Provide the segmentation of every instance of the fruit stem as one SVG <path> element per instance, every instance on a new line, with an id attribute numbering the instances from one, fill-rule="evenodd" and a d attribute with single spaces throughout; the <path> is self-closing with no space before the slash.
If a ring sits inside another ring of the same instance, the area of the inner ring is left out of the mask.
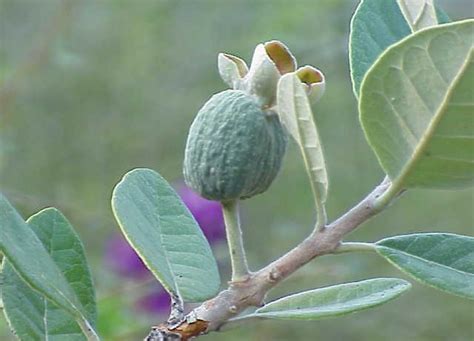
<path id="1" fill-rule="evenodd" d="M 230 256 L 232 268 L 232 281 L 240 281 L 249 275 L 248 263 L 247 262 L 245 250 L 243 244 L 242 233 L 240 225 L 240 218 L 238 200 L 231 201 L 222 203 L 224 219 L 226 228 L 226 232 Z"/>

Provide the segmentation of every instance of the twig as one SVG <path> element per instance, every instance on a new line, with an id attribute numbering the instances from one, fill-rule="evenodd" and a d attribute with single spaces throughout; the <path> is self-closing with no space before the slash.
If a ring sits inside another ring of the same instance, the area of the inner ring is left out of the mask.
<path id="1" fill-rule="evenodd" d="M 167 328 L 172 329 L 178 326 L 183 322 L 185 318 L 184 313 L 184 305 L 183 301 L 179 295 L 174 294 L 170 294 L 171 302 L 171 309 L 169 317 L 167 322 L 169 327 Z"/>
<path id="2" fill-rule="evenodd" d="M 186 322 L 176 329 L 182 336 L 181 340 L 187 340 L 192 337 L 205 333 L 218 330 L 230 319 L 249 307 L 262 305 L 267 292 L 288 276 L 316 257 L 336 252 L 344 236 L 349 233 L 386 207 L 375 206 L 376 200 L 389 188 L 390 182 L 387 178 L 358 204 L 345 214 L 322 230 L 316 230 L 302 242 L 280 258 L 255 273 L 250 274 L 246 281 L 231 282 L 229 287 L 214 298 L 202 304 L 191 312 L 188 316 L 193 316 L 193 323 Z M 207 323 L 206 329 L 196 328 L 195 324 L 202 326 Z"/>

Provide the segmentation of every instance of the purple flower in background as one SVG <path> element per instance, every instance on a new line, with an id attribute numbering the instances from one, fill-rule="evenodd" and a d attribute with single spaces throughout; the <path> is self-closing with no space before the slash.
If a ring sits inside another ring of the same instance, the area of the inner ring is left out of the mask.
<path id="1" fill-rule="evenodd" d="M 169 313 L 170 309 L 170 297 L 168 293 L 162 288 L 160 288 L 151 293 L 144 296 L 137 300 L 136 304 L 136 308 L 139 312 L 159 314 L 165 314 Z"/>
<path id="2" fill-rule="evenodd" d="M 220 203 L 215 201 L 211 201 L 203 198 L 193 191 L 182 182 L 175 187 L 177 192 L 196 220 L 210 244 L 217 242 L 225 238 L 225 228 L 222 210 Z"/>
<path id="3" fill-rule="evenodd" d="M 112 236 L 107 240 L 105 248 L 105 260 L 110 269 L 122 277 L 136 279 L 142 279 L 149 276 L 149 271 L 137 254 L 122 235 L 117 233 Z"/>
<path id="4" fill-rule="evenodd" d="M 210 244 L 215 244 L 225 238 L 225 228 L 222 210 L 219 202 L 204 199 L 187 187 L 184 183 L 180 182 L 175 187 L 182 200 L 196 220 Z M 125 278 L 129 278 L 139 280 L 144 279 L 150 276 L 150 272 L 136 253 L 121 234 L 117 233 L 108 238 L 105 248 L 105 260 L 106 264 L 112 271 Z M 139 311 L 150 313 L 159 313 L 163 314 L 169 312 L 170 300 L 168 293 L 160 286 L 155 288 L 149 293 L 137 300 L 136 305 Z"/>

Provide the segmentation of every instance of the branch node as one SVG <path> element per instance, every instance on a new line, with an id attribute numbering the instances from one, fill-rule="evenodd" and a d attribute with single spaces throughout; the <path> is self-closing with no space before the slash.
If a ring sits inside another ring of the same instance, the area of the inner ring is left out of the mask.
<path id="1" fill-rule="evenodd" d="M 175 294 L 171 294 L 171 311 L 167 323 L 170 330 L 176 329 L 185 319 L 184 312 L 184 304 L 182 300 L 179 296 Z"/>
<path id="2" fill-rule="evenodd" d="M 180 334 L 178 334 L 166 331 L 157 326 L 153 326 L 149 334 L 144 340 L 145 341 L 181 341 L 182 339 Z"/>
<path id="3" fill-rule="evenodd" d="M 227 282 L 230 287 L 243 287 L 247 285 L 250 281 L 252 277 L 253 276 L 249 273 L 240 278 L 236 280 L 232 280 Z"/>
<path id="4" fill-rule="evenodd" d="M 281 277 L 281 272 L 277 269 L 275 268 L 271 270 L 269 274 L 269 280 L 272 282 L 277 282 Z"/>
<path id="5" fill-rule="evenodd" d="M 229 288 L 222 291 L 215 297 L 203 303 L 193 310 L 194 315 L 189 314 L 177 327 L 171 330 L 167 324 L 161 325 L 153 329 L 146 341 L 187 341 L 200 335 L 217 330 L 237 314 L 249 307 L 257 307 L 263 304 L 266 293 L 274 286 L 314 258 L 327 254 L 354 251 L 374 251 L 374 246 L 369 243 L 341 243 L 343 237 L 353 231 L 360 225 L 381 211 L 387 206 L 385 202 L 379 203 L 391 182 L 387 178 L 368 195 L 362 201 L 332 223 L 319 229 L 316 226 L 310 236 L 278 259 L 253 274 L 247 270 L 245 257 L 241 263 L 237 262 L 239 276 L 233 276 L 233 280 L 229 282 Z M 238 216 L 233 216 L 236 212 L 235 207 L 224 206 L 227 212 L 227 220 L 231 227 L 236 227 L 237 234 L 231 236 L 230 241 L 235 241 L 238 247 L 231 248 L 231 250 L 243 251 L 242 241 L 238 227 Z M 377 202 L 374 196 L 380 196 Z M 242 252 L 242 256 L 246 255 Z"/>
<path id="6" fill-rule="evenodd" d="M 197 322 L 198 320 L 196 312 L 194 310 L 192 311 L 187 315 L 185 319 L 188 324 L 191 324 Z"/>

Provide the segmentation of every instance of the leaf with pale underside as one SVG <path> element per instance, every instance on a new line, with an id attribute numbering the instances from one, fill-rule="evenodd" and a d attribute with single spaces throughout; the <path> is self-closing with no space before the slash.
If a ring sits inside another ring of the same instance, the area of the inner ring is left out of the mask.
<path id="1" fill-rule="evenodd" d="M 290 73 L 281 77 L 278 86 L 277 98 L 278 108 L 278 112 L 281 122 L 300 147 L 313 187 L 316 192 L 315 195 L 324 203 L 326 200 L 328 188 L 328 177 L 322 148 L 319 136 L 305 89 L 298 76 L 294 73 Z"/>
<path id="2" fill-rule="evenodd" d="M 360 100 L 360 119 L 367 138 L 381 165 L 397 188 L 407 188 L 414 187 L 455 189 L 474 185 L 474 103 L 472 93 L 472 85 L 474 80 L 473 51 L 473 38 L 474 20 L 466 20 L 461 22 L 437 26 L 420 31 L 388 49 L 368 72 L 363 82 Z"/>
<path id="3" fill-rule="evenodd" d="M 354 94 L 359 97 L 361 83 L 366 73 L 377 59 L 388 47 L 406 37 L 412 33 L 412 28 L 408 22 L 401 8 L 400 3 L 404 3 L 414 6 L 428 2 L 432 4 L 432 0 L 361 0 L 352 18 L 351 23 L 349 46 L 349 58 Z M 432 15 L 432 6 L 428 7 L 421 7 L 422 10 L 421 23 L 425 24 L 429 23 L 434 25 L 432 19 L 428 20 Z M 438 23 L 442 23 L 449 22 L 449 18 L 436 3 L 434 7 L 436 18 Z"/>
<path id="4" fill-rule="evenodd" d="M 4 285 L 2 296 L 4 303 L 4 310 L 10 325 L 21 340 L 86 340 L 79 326 L 73 318 L 62 309 L 33 290 L 18 276 L 9 262 L 5 260 L 4 269 Z M 96 317 L 95 295 L 90 273 L 81 240 L 65 217 L 57 210 L 53 208 L 48 208 L 32 216 L 27 223 L 39 238 L 63 274 L 87 313 L 87 319 L 94 326 Z"/>
<path id="5" fill-rule="evenodd" d="M 221 77 L 226 84 L 233 89 L 238 88 L 242 79 L 248 72 L 247 66 L 243 60 L 235 56 L 223 53 L 218 54 L 218 67 L 219 73 Z"/>
<path id="6" fill-rule="evenodd" d="M 114 214 L 126 238 L 147 266 L 168 292 L 180 296 L 184 301 L 197 302 L 210 298 L 216 294 L 220 286 L 220 282 L 217 264 L 210 247 L 201 230 L 191 214 L 173 189 L 164 178 L 154 171 L 149 169 L 135 169 L 126 174 L 114 189 L 112 200 L 112 206 Z"/>
<path id="7" fill-rule="evenodd" d="M 436 25 L 438 24 L 438 21 L 436 11 L 433 0 L 397 0 L 398 3 L 406 20 L 410 26 L 412 31 L 415 32 L 421 29 Z"/>
<path id="8" fill-rule="evenodd" d="M 271 319 L 296 320 L 316 320 L 343 315 L 374 307 L 389 301 L 397 297 L 411 287 L 410 283 L 401 279 L 391 278 L 376 278 L 357 282 L 346 283 L 328 287 L 311 290 L 287 296 L 267 304 L 263 307 L 258 309 L 252 314 L 246 315 L 236 319 L 260 318 Z"/>
<path id="9" fill-rule="evenodd" d="M 16 274 L 32 288 L 37 292 L 44 296 L 50 301 L 69 314 L 81 325 L 82 330 L 88 330 L 87 332 L 96 336 L 94 331 L 90 331 L 94 322 L 89 320 L 92 316 L 87 308 L 83 306 L 81 301 L 65 275 L 61 271 L 55 261 L 51 256 L 40 238 L 26 222 L 22 218 L 11 205 L 4 196 L 0 194 L 0 250 L 15 270 Z M 6 293 L 1 293 L 4 297 Z"/>
<path id="10" fill-rule="evenodd" d="M 474 299 L 474 237 L 445 233 L 423 233 L 391 237 L 381 240 L 375 244 L 377 252 L 399 268 L 423 283 L 452 294 L 468 298 Z"/>

